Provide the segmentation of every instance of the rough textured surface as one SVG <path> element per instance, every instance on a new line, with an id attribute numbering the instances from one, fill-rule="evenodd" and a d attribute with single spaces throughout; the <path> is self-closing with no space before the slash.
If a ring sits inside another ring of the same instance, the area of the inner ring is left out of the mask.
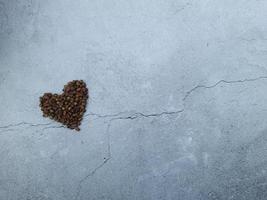
<path id="1" fill-rule="evenodd" d="M 267 2 L 263 0 L 213 0 L 107 0 L 56 0 L 35 1 L 29 0 L 0 0 L 0 156 L 0 200 L 126 200 L 265 200 L 267 196 L 267 56 Z M 90 87 L 89 112 L 87 112 L 79 134 L 73 132 L 48 119 L 43 118 L 39 108 L 39 97 L 49 88 L 56 88 L 54 92 L 68 81 L 82 78 Z"/>

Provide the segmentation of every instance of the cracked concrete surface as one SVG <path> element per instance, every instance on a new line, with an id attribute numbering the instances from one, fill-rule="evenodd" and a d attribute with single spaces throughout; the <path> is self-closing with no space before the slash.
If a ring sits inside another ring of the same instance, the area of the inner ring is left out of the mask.
<path id="1" fill-rule="evenodd" d="M 45 1 L 17 0 L 2 1 L 0 3 L 0 108 L 0 199 L 15 200 L 120 200 L 131 199 L 146 200 L 225 200 L 265 200 L 267 196 L 267 102 L 267 65 L 267 27 L 266 16 L 267 2 L 255 0 L 249 1 L 242 0 L 232 1 L 179 0 L 91 1 L 49 0 Z M 58 123 L 42 117 L 39 107 L 39 97 L 45 92 L 60 93 L 64 84 L 72 79 L 84 79 L 88 84 L 90 96 L 87 112 L 84 117 L 80 132 L 71 131 Z"/>

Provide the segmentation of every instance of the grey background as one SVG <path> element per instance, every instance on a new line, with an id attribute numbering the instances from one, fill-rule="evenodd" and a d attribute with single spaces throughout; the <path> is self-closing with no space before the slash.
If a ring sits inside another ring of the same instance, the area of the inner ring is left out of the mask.
<path id="1" fill-rule="evenodd" d="M 79 0 L 1 0 L 0 7 L 0 200 L 9 200 L 156 200 L 267 200 L 267 65 L 267 0 Z M 39 97 L 45 92 L 61 92 L 64 84 L 73 79 L 84 79 L 88 85 L 90 92 L 90 102 L 79 133 L 63 127 L 59 124 L 43 117 L 39 107 Z"/>

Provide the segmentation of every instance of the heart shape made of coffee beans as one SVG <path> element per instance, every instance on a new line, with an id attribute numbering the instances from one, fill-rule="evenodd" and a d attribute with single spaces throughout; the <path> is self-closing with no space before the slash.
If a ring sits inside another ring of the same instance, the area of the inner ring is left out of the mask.
<path id="1" fill-rule="evenodd" d="M 88 90 L 86 84 L 83 80 L 73 80 L 65 85 L 62 94 L 58 94 L 46 93 L 40 98 L 40 106 L 44 117 L 48 117 L 67 126 L 68 128 L 77 130 L 78 131 L 80 130 L 79 126 L 80 126 L 83 116 L 86 111 L 86 108 L 88 96 Z"/>

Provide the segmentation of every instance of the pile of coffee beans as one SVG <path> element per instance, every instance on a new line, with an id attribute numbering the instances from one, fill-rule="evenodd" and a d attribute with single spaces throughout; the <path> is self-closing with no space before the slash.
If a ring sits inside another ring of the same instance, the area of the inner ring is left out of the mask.
<path id="1" fill-rule="evenodd" d="M 44 117 L 48 117 L 65 125 L 69 128 L 79 131 L 79 127 L 82 121 L 83 115 L 86 111 L 86 107 L 88 98 L 88 90 L 86 84 L 83 80 L 73 80 L 65 85 L 62 94 L 58 95 L 59 94 L 45 93 L 40 99 L 40 106 Z"/>

